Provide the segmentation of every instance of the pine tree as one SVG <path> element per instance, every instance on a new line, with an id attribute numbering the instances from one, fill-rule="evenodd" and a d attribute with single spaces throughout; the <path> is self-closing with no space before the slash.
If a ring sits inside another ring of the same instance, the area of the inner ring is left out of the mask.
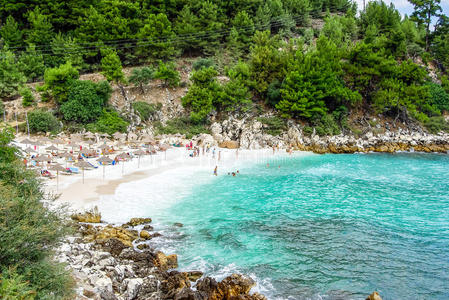
<path id="1" fill-rule="evenodd" d="M 23 32 L 19 29 L 19 25 L 11 15 L 9 15 L 6 20 L 5 24 L 0 28 L 0 34 L 2 39 L 3 39 L 5 46 L 10 47 L 8 48 L 14 47 L 18 47 L 22 45 L 23 45 Z"/>
<path id="2" fill-rule="evenodd" d="M 414 12 L 412 16 L 419 24 L 423 24 L 426 29 L 426 50 L 429 51 L 430 41 L 430 26 L 432 21 L 432 17 L 439 16 L 439 12 L 441 12 L 441 8 L 440 4 L 441 0 L 410 0 L 408 1 L 414 5 Z"/>
<path id="3" fill-rule="evenodd" d="M 16 62 L 16 58 L 14 54 L 10 51 L 4 49 L 0 51 L 0 98 L 7 98 L 14 97 L 18 95 L 19 88 L 26 82 L 26 78 L 24 74 L 19 70 L 19 66 Z"/>

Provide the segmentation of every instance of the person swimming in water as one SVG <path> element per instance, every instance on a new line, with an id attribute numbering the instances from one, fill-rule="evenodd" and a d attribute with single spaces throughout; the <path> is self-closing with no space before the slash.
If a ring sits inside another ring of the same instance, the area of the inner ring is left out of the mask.
<path id="1" fill-rule="evenodd" d="M 218 166 L 216 166 L 214 170 L 214 174 L 212 175 L 217 176 L 217 172 Z"/>

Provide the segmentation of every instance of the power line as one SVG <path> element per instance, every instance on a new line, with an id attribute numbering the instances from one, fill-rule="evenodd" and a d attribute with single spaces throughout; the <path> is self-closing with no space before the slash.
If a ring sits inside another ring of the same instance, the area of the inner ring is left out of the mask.
<path id="1" fill-rule="evenodd" d="M 77 43 L 69 47 L 62 49 L 63 53 L 61 54 L 84 54 L 90 50 L 96 50 L 101 47 L 112 47 L 116 49 L 123 49 L 149 46 L 153 44 L 155 45 L 163 43 L 172 43 L 187 42 L 196 39 L 205 39 L 213 37 L 222 37 L 229 35 L 230 31 L 234 28 L 240 33 L 250 32 L 253 30 L 259 30 L 269 26 L 274 28 L 279 27 L 287 21 L 292 21 L 296 23 L 302 19 L 302 16 L 297 15 L 290 17 L 286 16 L 274 18 L 268 21 L 266 25 L 251 25 L 227 28 L 216 30 L 212 30 L 187 34 L 165 36 L 155 39 L 137 39 L 108 41 L 104 41 L 85 43 Z M 43 44 L 35 46 L 35 50 L 40 52 L 41 55 L 58 55 L 54 50 L 49 49 L 39 50 L 39 48 L 48 48 L 52 44 Z M 27 50 L 10 51 L 16 54 L 24 53 Z M 76 45 L 86 45 L 89 44 L 93 46 L 83 47 L 76 47 Z M 11 47 L 10 49 L 25 49 L 25 47 Z M 41 56 L 39 55 L 32 55 L 35 56 Z M 70 50 L 75 50 L 71 52 Z"/>

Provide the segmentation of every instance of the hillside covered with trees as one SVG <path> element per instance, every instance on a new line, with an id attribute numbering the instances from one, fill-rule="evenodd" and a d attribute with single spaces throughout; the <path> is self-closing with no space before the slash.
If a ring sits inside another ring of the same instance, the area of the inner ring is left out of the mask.
<path id="1" fill-rule="evenodd" d="M 121 0 L 77 1 L 6 1 L 1 5 L 0 96 L 4 102 L 21 96 L 23 107 L 35 105 L 35 91 L 31 91 L 27 83 L 43 81 L 36 89 L 42 101 L 53 102 L 56 108 L 55 112 L 35 111 L 30 121 L 35 131 L 55 131 L 60 129 L 56 117 L 66 123 L 79 124 L 89 130 L 106 132 L 125 131 L 130 121 L 110 106 L 111 85 L 117 86 L 126 99 L 126 85 L 135 85 L 144 93 L 144 86 L 156 78 L 168 87 L 189 85 L 187 94 L 181 100 L 190 115 L 182 121 L 190 126 L 208 126 L 211 116 L 224 118 L 230 113 L 238 115 L 247 111 L 274 109 L 278 115 L 278 120 L 292 119 L 307 123 L 321 135 L 332 135 L 351 130 L 346 119 L 353 113 L 380 115 L 403 122 L 419 122 L 433 132 L 449 129 L 443 115 L 449 108 L 449 18 L 441 13 L 440 0 L 409 0 L 416 7 L 412 16 L 402 16 L 394 6 L 380 1 L 369 1 L 365 8 L 357 8 L 355 3 L 347 0 L 276 0 L 202 1 L 180 0 L 140 1 Z M 185 57 L 196 58 L 189 82 L 182 82 L 176 62 Z M 145 120 L 156 108 L 147 103 L 133 103 L 134 110 Z M 103 82 L 80 81 L 80 73 L 101 72 L 107 80 Z M 136 67 L 130 76 L 125 76 L 122 67 Z"/>

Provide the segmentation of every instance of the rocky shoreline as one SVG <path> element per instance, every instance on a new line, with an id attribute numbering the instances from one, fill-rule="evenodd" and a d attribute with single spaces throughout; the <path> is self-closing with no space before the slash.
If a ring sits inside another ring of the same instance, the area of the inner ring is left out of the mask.
<path id="1" fill-rule="evenodd" d="M 328 153 L 384 152 L 391 153 L 399 151 L 448 153 L 449 149 L 449 134 L 444 132 L 436 134 L 431 134 L 424 131 L 420 127 L 412 128 L 397 128 L 393 130 L 382 128 L 373 128 L 360 135 L 351 135 L 343 134 L 332 136 L 319 136 L 314 132 L 310 135 L 305 134 L 301 125 L 293 122 L 287 124 L 288 129 L 279 135 L 275 136 L 268 134 L 264 124 L 256 120 L 249 121 L 234 119 L 232 118 L 221 123 L 213 123 L 211 126 L 211 135 L 202 135 L 197 139 L 204 140 L 214 140 L 221 146 L 228 148 L 259 149 L 270 147 L 274 145 L 284 148 L 291 148 L 304 151 L 310 151 L 321 154 Z"/>
<path id="2" fill-rule="evenodd" d="M 156 299 L 195 300 L 205 299 L 218 300 L 244 299 L 249 300 L 263 300 L 267 297 L 257 293 L 250 294 L 250 290 L 256 283 L 250 278 L 236 273 L 218 282 L 210 277 L 206 277 L 199 271 L 180 272 L 175 270 L 178 266 L 176 254 L 167 255 L 150 247 L 147 242 L 160 234 L 153 231 L 150 218 L 133 218 L 128 223 L 118 226 L 102 223 L 100 213 L 96 210 L 84 213 L 72 215 L 76 234 L 68 238 L 56 249 L 55 260 L 68 264 L 66 269 L 71 271 L 76 284 L 76 292 L 75 299 L 96 299 L 113 300 Z"/>

